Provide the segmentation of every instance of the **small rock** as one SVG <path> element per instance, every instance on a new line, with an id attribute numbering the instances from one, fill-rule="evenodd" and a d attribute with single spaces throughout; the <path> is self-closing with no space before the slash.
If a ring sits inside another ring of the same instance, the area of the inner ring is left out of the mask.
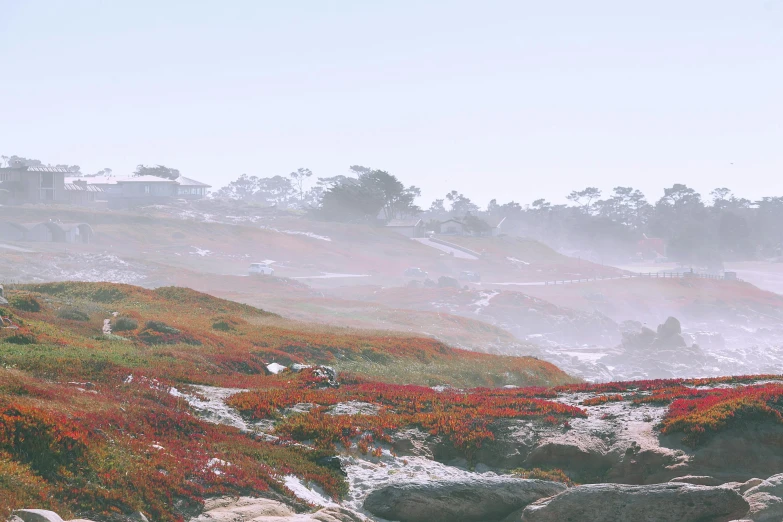
<path id="1" fill-rule="evenodd" d="M 48 510 L 32 509 L 21 509 L 13 511 L 13 515 L 25 522 L 63 522 L 63 520 L 57 513 Z"/>
<path id="2" fill-rule="evenodd" d="M 137 522 L 149 522 L 147 518 L 141 511 L 137 511 L 129 516 L 129 519 L 134 521 Z"/>
<path id="3" fill-rule="evenodd" d="M 318 511 L 311 516 L 312 521 L 325 522 L 368 522 L 367 518 L 355 512 L 345 508 L 339 507 L 329 507 Z"/>

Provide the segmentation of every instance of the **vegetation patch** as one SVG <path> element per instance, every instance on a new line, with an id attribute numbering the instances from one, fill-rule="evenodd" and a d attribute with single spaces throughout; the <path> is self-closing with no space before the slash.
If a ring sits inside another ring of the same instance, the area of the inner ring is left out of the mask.
<path id="1" fill-rule="evenodd" d="M 41 311 L 42 307 L 39 301 L 32 295 L 24 293 L 22 294 L 12 294 L 8 299 L 10 305 L 19 311 L 36 313 Z"/>
<path id="2" fill-rule="evenodd" d="M 749 422 L 767 421 L 779 424 L 783 423 L 781 412 L 783 408 L 783 384 L 769 384 L 758 386 L 751 386 L 723 389 L 704 390 L 702 396 L 677 399 L 670 405 L 669 410 L 660 427 L 662 433 L 685 433 L 684 442 L 695 445 L 703 442 L 712 435 L 733 427 L 738 427 Z"/>
<path id="3" fill-rule="evenodd" d="M 90 320 L 90 316 L 86 313 L 80 310 L 76 309 L 63 309 L 58 312 L 57 316 L 62 319 L 85 322 Z"/>
<path id="4" fill-rule="evenodd" d="M 112 331 L 120 332 L 137 330 L 139 324 L 137 320 L 131 317 L 120 316 L 115 319 L 112 325 Z"/>
<path id="5" fill-rule="evenodd" d="M 512 470 L 512 473 L 520 478 L 527 479 L 533 479 L 557 482 L 565 484 L 569 487 L 577 485 L 563 470 L 557 468 L 553 469 L 546 469 L 534 468 L 530 470 L 520 468 L 518 469 Z"/>
<path id="6" fill-rule="evenodd" d="M 611 395 L 601 395 L 583 400 L 581 403 L 584 406 L 596 406 L 608 403 L 609 402 L 617 402 L 625 400 L 623 396 L 619 394 L 615 394 Z"/>
<path id="7" fill-rule="evenodd" d="M 546 418 L 557 419 L 562 423 L 573 417 L 583 417 L 587 414 L 579 408 L 539 398 L 537 388 L 507 390 L 482 388 L 463 391 L 444 390 L 439 392 L 427 387 L 373 383 L 354 377 L 352 382 L 337 389 L 318 387 L 321 379 L 311 370 L 300 373 L 295 379 L 285 375 L 276 385 L 234 395 L 227 402 L 253 420 L 279 417 L 282 410 L 300 403 L 311 403 L 317 406 L 308 412 L 286 418 L 276 425 L 276 434 L 298 441 L 311 441 L 318 447 L 330 449 L 338 443 L 350 448 L 357 438 L 371 436 L 378 441 L 390 442 L 393 431 L 408 427 L 420 427 L 435 435 L 447 436 L 456 448 L 469 457 L 487 441 L 495 438 L 489 426 L 496 420 L 503 418 Z M 378 405 L 380 409 L 377 415 L 331 415 L 327 413 L 327 406 L 349 401 L 367 402 Z"/>

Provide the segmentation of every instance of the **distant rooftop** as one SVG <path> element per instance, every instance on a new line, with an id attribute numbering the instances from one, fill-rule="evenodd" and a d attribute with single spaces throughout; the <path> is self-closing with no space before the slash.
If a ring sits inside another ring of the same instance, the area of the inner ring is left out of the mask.
<path id="1" fill-rule="evenodd" d="M 179 176 L 175 181 L 182 186 L 189 186 L 202 187 L 211 188 L 211 185 L 206 184 L 193 179 L 182 176 Z"/>
<path id="2" fill-rule="evenodd" d="M 111 175 L 89 176 L 72 176 L 66 177 L 65 182 L 72 184 L 77 181 L 83 181 L 92 185 L 110 185 L 124 183 L 175 183 L 182 186 L 199 187 L 211 187 L 211 186 L 193 179 L 180 176 L 175 180 L 148 175 L 144 176 L 115 176 Z"/>
<path id="3" fill-rule="evenodd" d="M 96 185 L 89 185 L 83 186 L 72 183 L 66 183 L 63 188 L 67 191 L 75 191 L 98 192 L 103 192 L 102 188 Z"/>
<path id="4" fill-rule="evenodd" d="M 78 172 L 74 172 L 65 167 L 41 166 L 11 166 L 7 167 L 4 167 L 4 169 L 22 170 L 29 172 L 37 172 L 60 173 L 69 174 L 71 175 L 78 174 Z"/>

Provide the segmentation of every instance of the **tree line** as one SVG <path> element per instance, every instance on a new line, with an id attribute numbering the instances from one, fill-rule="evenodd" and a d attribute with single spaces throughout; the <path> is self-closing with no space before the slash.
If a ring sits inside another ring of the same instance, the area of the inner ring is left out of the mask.
<path id="1" fill-rule="evenodd" d="M 425 210 L 416 204 L 421 192 L 416 186 L 406 186 L 388 171 L 352 165 L 349 176 L 319 178 L 306 189 L 305 182 L 314 175 L 309 169 L 299 169 L 286 176 L 263 178 L 245 175 L 214 193 L 215 197 L 262 203 L 282 203 L 304 209 L 313 218 L 349 222 L 382 222 L 397 218 L 421 217 L 430 229 L 435 229 L 438 222 L 448 219 L 459 219 L 470 233 L 484 234 L 503 219 L 503 233 L 539 239 L 553 246 L 591 253 L 608 261 L 636 257 L 645 238 L 661 238 L 667 247 L 665 255 L 673 260 L 700 265 L 719 265 L 725 260 L 783 256 L 783 197 L 767 197 L 754 201 L 738 197 L 728 188 L 717 188 L 705 197 L 683 183 L 664 188 L 662 198 L 652 202 L 637 188 L 620 185 L 607 194 L 594 186 L 572 191 L 566 195 L 567 204 L 553 204 L 541 198 L 526 204 L 513 201 L 500 203 L 495 198 L 483 209 L 462 192 L 453 190 L 436 199 Z M 663 252 L 641 251 L 646 256 L 660 256 Z"/>
<path id="2" fill-rule="evenodd" d="M 417 205 L 421 192 L 416 186 L 407 186 L 395 176 L 384 170 L 356 165 L 349 168 L 349 175 L 315 178 L 310 168 L 300 168 L 285 175 L 262 177 L 243 174 L 212 194 L 213 198 L 265 205 L 277 205 L 304 210 L 310 218 L 334 221 L 381 224 L 396 218 L 421 217 L 432 230 L 442 220 L 455 219 L 462 221 L 467 231 L 478 235 L 486 233 L 503 219 L 503 233 L 539 239 L 552 246 L 591 252 L 607 260 L 626 259 L 640 253 L 639 243 L 646 238 L 660 238 L 666 245 L 666 256 L 678 262 L 719 265 L 722 261 L 783 256 L 783 197 L 767 197 L 754 201 L 736 196 L 729 188 L 715 188 L 705 197 L 683 183 L 665 188 L 662 198 L 652 202 L 639 190 L 629 186 L 617 186 L 607 195 L 595 187 L 574 190 L 566 195 L 567 204 L 554 204 L 539 198 L 526 205 L 512 200 L 501 204 L 495 198 L 483 209 L 460 191 L 453 190 L 436 199 L 425 210 Z M 137 165 L 134 176 L 150 175 L 171 179 L 181 176 L 179 170 L 161 165 Z M 5 165 L 22 162 L 27 165 L 42 165 L 41 161 L 17 156 L 1 156 Z M 79 166 L 58 165 L 78 173 Z M 112 169 L 103 169 L 98 174 L 110 174 Z M 641 252 L 653 256 L 657 252 Z"/>

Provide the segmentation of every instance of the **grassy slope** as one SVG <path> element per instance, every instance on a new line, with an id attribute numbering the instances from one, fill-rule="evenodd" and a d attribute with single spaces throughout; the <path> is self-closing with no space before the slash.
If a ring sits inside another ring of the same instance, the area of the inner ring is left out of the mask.
<path id="1" fill-rule="evenodd" d="M 34 502 L 67 515 L 101 517 L 113 511 L 128 513 L 140 509 L 158 520 L 174 520 L 183 516 L 174 506 L 196 505 L 205 495 L 246 493 L 291 496 L 276 477 L 289 472 L 321 484 L 331 495 L 342 495 L 346 485 L 337 472 L 316 462 L 323 451 L 258 442 L 234 429 L 206 424 L 192 416 L 185 401 L 168 393 L 169 386 L 183 387 L 192 384 L 255 388 L 310 386 L 308 378 L 266 376 L 265 365 L 270 362 L 328 363 L 342 370 L 376 381 L 463 386 L 522 385 L 556 385 L 574 381 L 549 363 L 530 358 L 501 357 L 452 349 L 432 339 L 297 323 L 257 309 L 182 288 L 166 287 L 154 291 L 126 285 L 79 283 L 56 283 L 9 289 L 10 307 L 1 309 L 21 328 L 0 330 L 0 505 L 0 517 L 7 516 L 9 509 Z M 113 312 L 136 321 L 136 328 L 106 336 L 100 333 L 105 317 L 114 319 Z M 431 429 L 440 431 L 438 417 L 424 416 L 419 421 L 433 422 Z"/>

